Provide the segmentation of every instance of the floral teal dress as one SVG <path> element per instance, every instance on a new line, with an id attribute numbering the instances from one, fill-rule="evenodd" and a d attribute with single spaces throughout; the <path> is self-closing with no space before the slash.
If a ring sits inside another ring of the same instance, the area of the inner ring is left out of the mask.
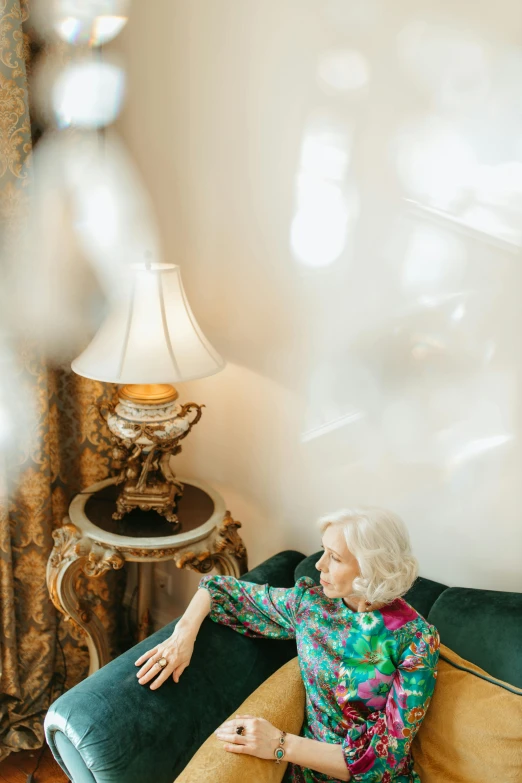
<path id="1" fill-rule="evenodd" d="M 309 577 L 301 577 L 292 588 L 278 588 L 246 582 L 231 576 L 207 575 L 201 578 L 198 588 L 206 588 L 211 594 L 210 618 L 248 636 L 296 640 L 299 664 L 306 691 L 305 717 L 300 736 L 316 740 L 341 745 L 345 761 L 354 783 L 421 783 L 413 767 L 410 746 L 427 710 L 436 683 L 439 642 L 438 632 L 401 597 L 377 611 L 360 613 L 352 611 L 341 598 L 328 598 L 321 587 Z M 284 778 L 285 783 L 340 783 L 328 775 L 290 763 Z"/>

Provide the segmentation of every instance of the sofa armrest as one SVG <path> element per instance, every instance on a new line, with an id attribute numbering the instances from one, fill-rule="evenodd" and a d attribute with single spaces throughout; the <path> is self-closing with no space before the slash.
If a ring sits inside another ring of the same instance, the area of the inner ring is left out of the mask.
<path id="1" fill-rule="evenodd" d="M 82 783 L 143 783 L 146 779 L 159 783 L 171 783 L 210 733 L 219 725 L 268 677 L 296 654 L 296 642 L 246 637 L 206 618 L 198 634 L 191 663 L 176 684 L 171 677 L 155 692 L 137 682 L 135 661 L 144 652 L 167 638 L 180 618 L 172 622 L 123 654 L 61 696 L 51 706 L 45 718 L 46 739 L 58 763 L 74 781 L 80 783 L 80 776 L 67 768 L 58 746 L 69 747 L 62 737 L 57 741 L 58 731 L 71 744 L 85 765 L 84 771 L 77 765 Z M 295 566 L 304 557 L 301 553 L 289 550 L 277 554 L 240 578 L 249 581 L 285 587 L 293 587 Z"/>

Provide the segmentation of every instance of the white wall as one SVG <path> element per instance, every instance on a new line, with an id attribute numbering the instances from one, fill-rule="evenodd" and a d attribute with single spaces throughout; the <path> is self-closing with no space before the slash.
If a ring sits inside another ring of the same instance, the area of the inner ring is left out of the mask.
<path id="1" fill-rule="evenodd" d="M 310 554 L 320 547 L 313 519 L 326 511 L 360 503 L 385 504 L 407 521 L 423 575 L 449 584 L 504 590 L 521 590 L 520 300 L 522 227 L 522 56 L 520 45 L 522 6 L 515 0 L 394 0 L 159 0 L 135 2 L 120 42 L 128 72 L 128 99 L 118 127 L 142 173 L 158 213 L 166 259 L 180 264 L 189 299 L 204 331 L 229 364 L 220 375 L 179 387 L 180 396 L 207 404 L 203 418 L 178 457 L 179 472 L 204 479 L 221 490 L 234 516 L 241 520 L 252 567 L 285 546 Z M 157 606 L 158 613 L 184 607 L 199 576 L 177 573 L 175 598 Z"/>

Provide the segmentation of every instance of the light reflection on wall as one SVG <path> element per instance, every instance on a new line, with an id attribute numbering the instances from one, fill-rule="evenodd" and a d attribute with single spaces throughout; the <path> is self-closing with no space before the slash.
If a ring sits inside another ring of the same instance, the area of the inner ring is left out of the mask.
<path id="1" fill-rule="evenodd" d="M 409 236 L 403 263 L 401 276 L 403 287 L 413 294 L 423 295 L 427 290 L 431 292 L 452 289 L 460 284 L 463 276 L 466 260 L 466 249 L 462 240 L 454 234 L 431 225 L 418 225 L 413 228 Z"/>
<path id="2" fill-rule="evenodd" d="M 397 37 L 397 53 L 407 79 L 428 90 L 433 96 L 435 103 L 440 107 L 462 109 L 463 102 L 468 105 L 482 101 L 490 88 L 491 70 L 491 47 L 484 41 L 472 35 L 468 29 L 456 29 L 433 20 L 429 21 L 417 19 L 405 25 Z"/>
<path id="3" fill-rule="evenodd" d="M 407 196 L 422 206 L 441 211 L 462 224 L 497 239 L 522 246 L 522 161 L 519 142 L 522 132 L 519 98 L 522 90 L 522 54 L 511 46 L 498 46 L 465 28 L 417 20 L 406 25 L 397 36 L 397 53 L 406 83 L 415 84 L 422 90 L 429 110 L 420 118 L 416 115 L 403 122 L 392 145 L 398 172 Z"/>
<path id="4" fill-rule="evenodd" d="M 500 247 L 513 254 L 522 243 L 522 116 L 517 108 L 522 86 L 522 71 L 513 47 L 485 39 L 466 25 L 412 19 L 406 12 L 394 39 L 396 64 L 390 56 L 388 70 L 398 78 L 394 85 L 374 52 L 374 59 L 361 49 L 361 59 L 353 58 L 353 86 L 342 86 L 343 65 L 349 63 L 350 48 L 329 50 L 320 58 L 319 82 L 332 101 L 345 92 L 345 121 L 352 122 L 354 149 L 362 149 L 359 140 L 369 133 L 377 156 L 384 147 L 393 171 L 373 171 L 373 152 L 366 147 L 366 161 L 356 160 L 361 192 L 368 197 L 360 206 L 374 217 L 370 227 L 362 227 L 359 247 L 371 247 L 370 231 L 382 232 L 381 243 L 374 244 L 377 261 L 361 253 L 351 259 L 351 273 L 317 281 L 316 300 L 324 299 L 320 317 L 335 321 L 335 327 L 323 328 L 310 373 L 307 412 L 301 439 L 310 449 L 325 453 L 317 443 L 322 438 L 333 446 L 330 451 L 349 465 L 424 464 L 453 476 L 471 462 L 503 454 L 515 444 L 516 379 L 513 366 L 507 370 L 501 348 L 505 326 L 497 327 L 498 301 L 502 286 L 494 265 L 500 263 L 504 274 L 514 260 L 490 254 L 491 247 Z M 357 326 L 349 316 L 352 288 L 363 301 L 380 301 L 382 307 Z M 395 211 L 397 232 L 381 229 L 386 223 L 374 203 L 379 185 L 386 190 L 388 210 Z M 370 103 L 386 106 L 386 92 L 391 92 L 388 111 L 379 130 L 366 124 L 365 113 Z M 335 293 L 342 281 L 347 291 L 345 315 L 337 307 L 343 299 Z M 371 280 L 359 271 L 371 262 L 377 272 Z M 496 118 L 491 115 L 492 104 L 498 111 Z M 359 104 L 352 99 L 359 89 Z"/>
<path id="5" fill-rule="evenodd" d="M 486 349 L 481 354 L 472 338 L 468 344 L 459 339 L 454 343 L 448 334 L 413 330 L 411 326 L 395 328 L 391 324 L 389 328 L 359 344 L 353 343 L 343 351 L 339 347 L 328 355 L 330 360 L 334 357 L 337 371 L 333 374 L 327 362 L 317 367 L 310 382 L 310 404 L 316 418 L 315 425 L 302 432 L 301 441 L 311 448 L 317 439 L 326 442 L 317 452 L 328 465 L 331 451 L 336 469 L 359 465 L 374 471 L 386 464 L 425 465 L 451 476 L 471 461 L 491 456 L 515 442 L 516 377 L 513 372 L 498 370 L 490 366 L 494 353 Z"/>
<path id="6" fill-rule="evenodd" d="M 186 204 L 186 236 L 180 241 L 168 208 L 162 214 L 170 248 L 189 257 L 195 286 L 208 275 L 228 307 L 204 309 L 225 340 L 230 323 L 238 356 L 236 380 L 218 375 L 212 395 L 216 421 L 244 410 L 244 427 L 236 427 L 225 459 L 222 436 L 205 441 L 191 465 L 192 474 L 211 475 L 214 464 L 229 497 L 244 497 L 245 534 L 258 537 L 251 554 L 260 558 L 283 535 L 310 553 L 317 548 L 312 518 L 332 508 L 358 502 L 387 505 L 403 515 L 412 532 L 424 575 L 451 584 L 518 590 L 521 492 L 520 387 L 522 368 L 517 339 L 521 329 L 518 164 L 521 160 L 520 70 L 515 48 L 522 22 L 522 6 L 514 0 L 498 0 L 497 4 L 441 1 L 329 0 L 313 3 L 245 0 L 238 16 L 235 0 L 225 0 L 214 14 L 205 0 L 173 1 L 169 22 L 148 32 L 143 9 L 127 46 L 133 70 L 128 83 L 139 85 L 126 120 L 128 134 L 154 186 L 157 204 L 168 204 L 175 180 Z M 292 395 L 271 389 L 262 399 L 245 395 L 246 368 L 257 368 L 265 391 L 291 362 L 284 381 Z M 152 121 L 139 132 L 143 117 L 152 117 L 167 93 L 176 97 L 170 105 L 177 133 L 165 131 Z M 349 188 L 357 185 L 356 220 L 350 217 Z M 254 308 L 244 294 L 249 282 L 259 295 Z M 190 58 L 189 71 L 179 71 L 182 58 Z M 273 447 L 279 436 L 287 451 Z M 258 503 L 258 517 L 249 512 Z"/>
<path id="7" fill-rule="evenodd" d="M 471 461 L 487 457 L 514 442 L 515 379 L 512 371 L 499 370 L 496 341 L 492 337 L 491 315 L 498 292 L 483 272 L 484 260 L 478 244 L 458 235 L 451 223 L 440 226 L 410 215 L 400 220 L 384 255 L 395 274 L 395 285 L 388 287 L 382 309 L 356 331 L 345 315 L 331 306 L 330 317 L 336 324 L 318 350 L 309 382 L 307 420 L 300 440 L 323 455 L 325 449 L 315 445 L 321 437 L 344 466 L 364 465 L 373 471 L 390 460 L 398 464 L 425 465 L 452 475 Z M 360 267 L 353 267 L 353 290 L 364 299 L 370 292 L 361 287 Z M 383 285 L 375 277 L 374 288 Z"/>
<path id="8" fill-rule="evenodd" d="M 354 185 L 346 181 L 350 150 L 350 138 L 348 133 L 329 127 L 329 123 L 312 121 L 304 135 L 301 150 L 299 170 L 296 176 L 296 208 L 290 231 L 290 245 L 295 258 L 306 266 L 315 267 L 327 266 L 337 260 L 344 251 L 347 240 L 347 232 L 358 216 L 358 198 Z"/>
<path id="9" fill-rule="evenodd" d="M 320 56 L 317 70 L 318 84 L 329 94 L 341 93 L 359 90 L 368 84 L 370 79 L 369 65 L 365 57 L 358 51 L 346 49 L 331 49 Z"/>

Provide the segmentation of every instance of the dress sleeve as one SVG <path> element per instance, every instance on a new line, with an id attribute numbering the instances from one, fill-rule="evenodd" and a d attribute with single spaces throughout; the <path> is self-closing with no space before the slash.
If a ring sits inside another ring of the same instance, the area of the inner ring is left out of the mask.
<path id="1" fill-rule="evenodd" d="M 197 588 L 207 588 L 211 597 L 210 619 L 218 623 L 230 626 L 236 631 L 247 636 L 283 639 L 296 639 L 296 618 L 303 595 L 314 583 L 310 577 L 301 577 L 292 588 L 277 588 L 267 584 L 261 585 L 243 581 L 232 576 L 216 575 L 206 575 L 201 578 Z"/>
<path id="2" fill-rule="evenodd" d="M 439 634 L 433 625 L 425 625 L 420 629 L 416 630 L 410 642 L 402 652 L 399 663 L 393 675 L 392 683 L 384 708 L 369 714 L 366 720 L 354 722 L 343 742 L 343 754 L 354 783 L 391 783 L 398 774 L 407 774 L 411 765 L 410 747 L 426 713 L 435 687 L 440 643 Z"/>

